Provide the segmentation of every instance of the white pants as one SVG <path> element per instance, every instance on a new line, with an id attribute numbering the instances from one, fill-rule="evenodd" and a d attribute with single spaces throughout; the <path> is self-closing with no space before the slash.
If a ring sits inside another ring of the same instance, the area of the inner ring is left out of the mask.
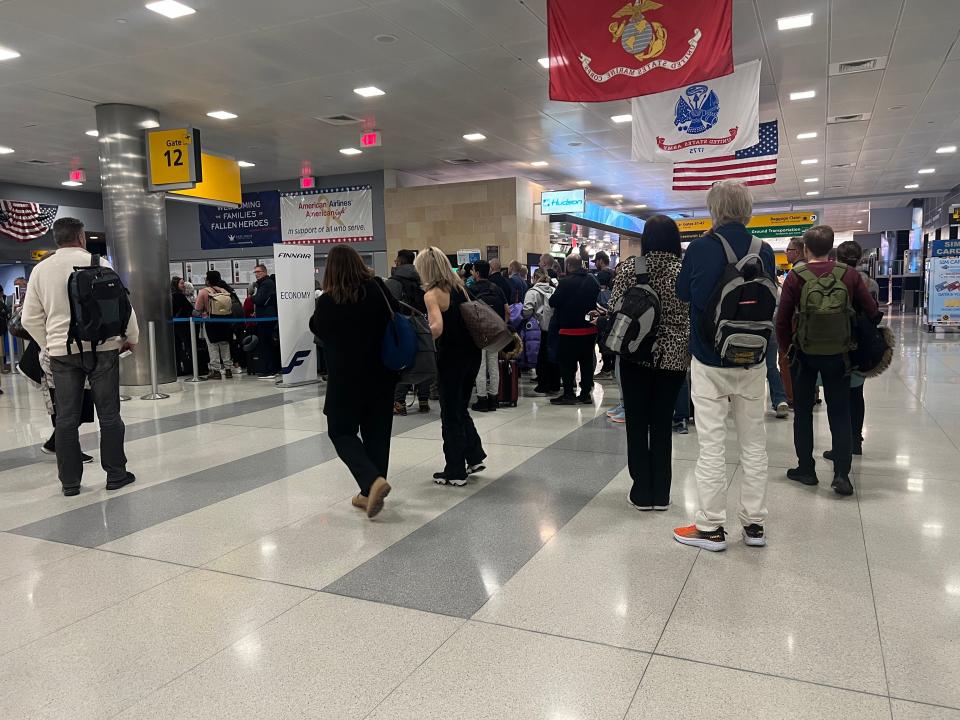
<path id="1" fill-rule="evenodd" d="M 231 356 L 231 346 L 229 342 L 222 342 L 212 343 L 208 341 L 209 358 L 209 369 L 222 373 L 232 369 L 233 364 Z"/>
<path id="2" fill-rule="evenodd" d="M 476 382 L 478 399 L 489 395 L 498 395 L 499 391 L 500 379 L 498 359 L 499 357 L 499 351 L 492 348 L 486 348 L 481 351 L 481 363 Z"/>
<path id="3" fill-rule="evenodd" d="M 693 358 L 691 365 L 691 392 L 694 405 L 696 429 L 699 442 L 699 454 L 695 474 L 697 483 L 699 507 L 695 516 L 695 525 L 702 531 L 711 532 L 726 523 L 727 483 L 725 460 L 726 418 L 732 407 L 740 448 L 740 460 L 744 473 L 741 485 L 739 519 L 742 525 L 763 524 L 767 515 L 766 496 L 768 477 L 768 461 L 764 421 L 766 389 L 766 367 L 762 365 L 748 369 L 710 367 Z"/>

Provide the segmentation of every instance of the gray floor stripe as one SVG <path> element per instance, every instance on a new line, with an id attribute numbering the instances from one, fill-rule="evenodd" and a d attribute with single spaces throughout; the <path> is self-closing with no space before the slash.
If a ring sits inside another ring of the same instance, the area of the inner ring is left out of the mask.
<path id="1" fill-rule="evenodd" d="M 126 441 L 137 440 L 212 422 L 220 421 L 308 399 L 321 391 L 312 387 L 309 394 L 302 390 L 281 393 L 229 403 L 152 420 L 139 421 L 132 418 L 126 429 Z M 0 452 L 0 473 L 39 462 L 46 457 L 40 452 L 39 445 L 29 447 L 17 448 Z M 99 436 L 97 432 L 86 432 L 81 435 L 81 445 L 84 450 L 89 452 L 98 450 Z"/>
<path id="2" fill-rule="evenodd" d="M 341 578 L 323 589 L 327 592 L 468 619 L 540 549 L 553 533 L 561 528 L 625 467 L 625 456 L 606 449 L 618 441 L 625 449 L 625 437 L 621 427 L 609 426 L 601 430 L 606 420 L 602 418 L 584 425 Z M 583 452 L 585 441 L 596 442 L 598 432 L 604 437 L 604 451 Z M 438 488 L 438 492 L 457 492 L 456 488 Z"/>
<path id="3" fill-rule="evenodd" d="M 95 547 L 309 469 L 336 457 L 335 451 L 326 434 L 317 435 L 132 492 L 76 509 L 7 531 L 16 534 L 85 547 Z M 425 414 L 394 419 L 394 435 L 400 434 L 437 420 L 436 415 Z"/>

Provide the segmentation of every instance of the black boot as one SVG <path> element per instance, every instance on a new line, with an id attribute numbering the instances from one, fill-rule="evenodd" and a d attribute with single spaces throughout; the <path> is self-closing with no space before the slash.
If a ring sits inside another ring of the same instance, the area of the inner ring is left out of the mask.
<path id="1" fill-rule="evenodd" d="M 490 410 L 489 405 L 488 396 L 478 396 L 477 401 L 471 406 L 471 410 L 475 412 L 487 412 Z"/>
<path id="2" fill-rule="evenodd" d="M 499 399 L 497 395 L 488 395 L 488 411 L 493 412 L 497 410 L 499 406 Z"/>

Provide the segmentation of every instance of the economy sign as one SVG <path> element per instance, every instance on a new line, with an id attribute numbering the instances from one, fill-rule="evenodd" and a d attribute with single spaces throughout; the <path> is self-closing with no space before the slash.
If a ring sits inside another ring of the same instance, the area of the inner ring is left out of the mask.
<path id="1" fill-rule="evenodd" d="M 318 189 L 281 195 L 281 238 L 283 243 L 308 245 L 355 242 L 369 242 L 374 240 L 372 198 L 372 186 L 367 185 Z"/>
<path id="2" fill-rule="evenodd" d="M 541 196 L 541 214 L 547 215 L 552 214 L 583 213 L 585 209 L 585 189 L 562 190 L 561 191 L 543 192 Z"/>
<path id="3" fill-rule="evenodd" d="M 203 250 L 232 249 L 242 247 L 268 247 L 280 242 L 280 206 L 279 193 L 275 191 L 243 193 L 241 206 L 237 208 L 225 208 L 207 205 L 202 205 L 199 210 L 201 245 Z"/>
<path id="4" fill-rule="evenodd" d="M 747 226 L 748 230 L 755 236 L 759 238 L 774 238 L 800 236 L 808 229 L 818 223 L 819 214 L 815 212 L 802 212 L 798 213 L 781 213 L 758 215 L 753 216 Z M 676 219 L 682 241 L 689 241 L 706 234 L 712 229 L 713 224 L 711 218 Z"/>

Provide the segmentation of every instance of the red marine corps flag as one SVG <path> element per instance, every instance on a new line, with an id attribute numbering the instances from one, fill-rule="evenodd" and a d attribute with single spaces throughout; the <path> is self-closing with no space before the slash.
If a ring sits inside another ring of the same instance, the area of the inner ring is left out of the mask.
<path id="1" fill-rule="evenodd" d="M 550 98 L 557 101 L 602 102 L 653 94 L 730 74 L 734 70 L 732 52 L 732 0 L 633 0 L 624 4 L 624 0 L 548 0 L 548 27 Z"/>

